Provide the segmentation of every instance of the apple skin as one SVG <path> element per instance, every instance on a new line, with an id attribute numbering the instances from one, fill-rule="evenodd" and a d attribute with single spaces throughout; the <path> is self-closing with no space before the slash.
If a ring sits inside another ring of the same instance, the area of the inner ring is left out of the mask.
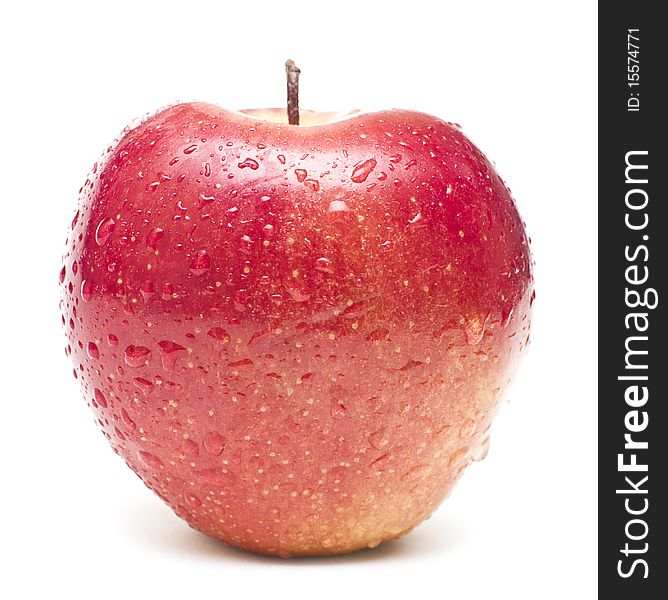
<path id="1" fill-rule="evenodd" d="M 303 113 L 307 127 L 276 123 L 285 116 L 281 110 L 231 112 L 210 104 L 190 103 L 171 106 L 126 132 L 107 150 L 80 191 L 80 205 L 69 234 L 61 275 L 61 309 L 75 374 L 107 440 L 138 476 L 194 528 L 230 544 L 256 552 L 281 556 L 335 554 L 373 546 L 405 534 L 433 512 L 471 461 L 485 456 L 491 422 L 529 337 L 533 282 L 528 238 L 509 191 L 484 155 L 454 125 L 425 114 L 398 110 L 334 117 Z"/>

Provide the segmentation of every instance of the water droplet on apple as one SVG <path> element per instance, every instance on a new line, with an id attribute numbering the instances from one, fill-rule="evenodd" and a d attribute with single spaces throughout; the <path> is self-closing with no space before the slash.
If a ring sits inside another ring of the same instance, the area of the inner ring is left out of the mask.
<path id="1" fill-rule="evenodd" d="M 217 432 L 210 432 L 205 435 L 202 444 L 205 450 L 210 454 L 216 456 L 221 455 L 224 449 L 226 440 L 222 435 Z"/>
<path id="2" fill-rule="evenodd" d="M 108 217 L 101 220 L 98 225 L 96 229 L 95 236 L 96 243 L 100 246 L 104 246 L 107 241 L 114 230 L 117 223 L 110 217 Z"/>
<path id="3" fill-rule="evenodd" d="M 509 325 L 514 311 L 512 307 L 504 307 L 501 311 L 501 326 L 505 328 Z"/>
<path id="4" fill-rule="evenodd" d="M 476 422 L 470 418 L 465 419 L 460 428 L 459 433 L 460 438 L 465 439 L 472 437 L 476 430 Z"/>
<path id="5" fill-rule="evenodd" d="M 95 359 L 95 360 L 99 359 L 100 354 L 99 351 L 98 346 L 92 341 L 88 343 L 87 348 L 87 354 L 91 359 Z"/>
<path id="6" fill-rule="evenodd" d="M 238 168 L 242 169 L 246 168 L 250 168 L 252 170 L 257 170 L 259 167 L 259 163 L 255 160 L 251 158 L 246 158 L 246 159 L 239 163 L 238 164 Z"/>
<path id="7" fill-rule="evenodd" d="M 143 366 L 148 362 L 151 352 L 148 348 L 142 346 L 130 345 L 125 348 L 124 355 L 124 360 L 127 365 L 135 368 Z"/>
<path id="8" fill-rule="evenodd" d="M 187 147 L 183 150 L 183 153 L 187 155 L 191 154 L 197 149 L 197 145 L 194 144 Z"/>
<path id="9" fill-rule="evenodd" d="M 140 288 L 140 292 L 143 298 L 144 302 L 148 302 L 155 294 L 155 287 L 153 281 L 147 280 L 141 284 Z"/>
<path id="10" fill-rule="evenodd" d="M 209 270 L 211 265 L 211 260 L 209 254 L 204 250 L 199 250 L 196 254 L 189 267 L 191 273 L 198 276 L 203 274 Z"/>
<path id="11" fill-rule="evenodd" d="M 230 340 L 229 335 L 226 330 L 220 327 L 212 327 L 206 334 L 213 339 L 218 342 L 226 342 Z"/>
<path id="12" fill-rule="evenodd" d="M 354 168 L 351 176 L 351 180 L 356 183 L 361 183 L 365 181 L 371 172 L 376 168 L 377 162 L 373 157 L 359 164 Z"/>
<path id="13" fill-rule="evenodd" d="M 59 280 L 61 284 L 64 282 L 66 275 L 66 268 L 67 267 L 63 266 L 59 274 Z"/>
<path id="14" fill-rule="evenodd" d="M 317 259 L 315 268 L 319 271 L 327 273 L 332 273 L 333 271 L 331 267 L 331 260 L 326 258 L 322 257 Z"/>
<path id="15" fill-rule="evenodd" d="M 151 468 L 155 469 L 159 469 L 163 468 L 163 463 L 158 457 L 153 454 L 149 452 L 143 451 L 139 451 L 138 454 L 139 457 L 142 462 Z"/>
<path id="16" fill-rule="evenodd" d="M 202 469 L 194 472 L 194 475 L 200 480 L 205 483 L 222 487 L 232 487 L 236 482 L 236 477 L 232 472 L 227 469 L 215 468 L 208 468 L 206 469 Z"/>
<path id="17" fill-rule="evenodd" d="M 368 439 L 371 446 L 378 450 L 382 449 L 388 445 L 389 441 L 386 434 L 386 428 L 382 428 L 370 434 Z"/>
<path id="18" fill-rule="evenodd" d="M 345 418 L 347 411 L 343 399 L 339 394 L 335 394 L 335 396 L 331 398 L 330 405 L 330 413 L 331 417 L 335 420 L 339 420 Z"/>
<path id="19" fill-rule="evenodd" d="M 146 241 L 146 245 L 149 250 L 155 251 L 158 242 L 164 237 L 165 233 L 163 229 L 159 227 L 155 227 L 147 236 Z"/>
<path id="20" fill-rule="evenodd" d="M 108 334 L 107 338 L 107 342 L 109 346 L 117 346 L 119 342 L 119 340 L 117 336 L 113 334 Z"/>
<path id="21" fill-rule="evenodd" d="M 130 429 L 135 429 L 136 425 L 129 415 L 126 409 L 122 408 L 120 413 L 121 419 L 122 422 Z"/>
<path id="22" fill-rule="evenodd" d="M 134 384 L 146 397 L 150 394 L 154 388 L 154 384 L 147 379 L 143 378 L 134 378 Z"/>
<path id="23" fill-rule="evenodd" d="M 297 281 L 290 281 L 285 286 L 288 292 L 294 301 L 299 302 L 304 302 L 310 299 L 311 293 L 307 291 L 303 285 Z"/>
<path id="24" fill-rule="evenodd" d="M 467 447 L 460 447 L 453 453 L 448 462 L 448 466 L 452 468 L 457 465 L 461 464 L 467 455 L 468 449 Z"/>
<path id="25" fill-rule="evenodd" d="M 383 340 L 387 338 L 390 332 L 387 328 L 382 327 L 372 331 L 372 332 L 368 334 L 366 339 L 369 341 L 379 341 Z"/>
<path id="26" fill-rule="evenodd" d="M 468 346 L 469 345 L 476 345 L 480 343 L 483 337 L 489 316 L 489 314 L 485 316 L 479 315 L 473 315 L 464 317 L 464 329 Z"/>
<path id="27" fill-rule="evenodd" d="M 163 368 L 168 371 L 170 371 L 174 369 L 177 359 L 187 354 L 186 348 L 172 341 L 160 341 L 158 344 L 160 348 Z"/>
<path id="28" fill-rule="evenodd" d="M 107 408 L 107 403 L 106 398 L 102 391 L 95 387 L 94 392 L 94 400 L 97 405 L 102 408 Z"/>
<path id="29" fill-rule="evenodd" d="M 490 441 L 490 437 L 488 433 L 481 442 L 478 448 L 474 451 L 473 458 L 474 461 L 479 462 L 483 460 L 487 457 L 489 451 Z"/>
<path id="30" fill-rule="evenodd" d="M 328 212 L 333 213 L 342 212 L 346 212 L 351 211 L 347 204 L 343 201 L 339 200 L 335 200 L 330 202 L 328 208 Z"/>
<path id="31" fill-rule="evenodd" d="M 162 292 L 161 296 L 163 300 L 169 300 L 173 298 L 174 290 L 174 286 L 170 283 L 167 283 L 163 284 Z"/>
<path id="32" fill-rule="evenodd" d="M 227 366 L 233 368 L 237 368 L 243 366 L 250 366 L 254 364 L 252 359 L 248 358 L 244 358 L 246 359 L 242 359 L 235 361 L 229 362 L 228 361 Z"/>
<path id="33" fill-rule="evenodd" d="M 318 192 L 320 189 L 320 185 L 318 181 L 313 179 L 307 179 L 302 183 L 313 192 Z"/>
<path id="34" fill-rule="evenodd" d="M 83 301 L 87 302 L 91 300 L 93 295 L 94 287 L 93 283 L 88 280 L 83 280 L 81 287 L 81 296 Z"/>
<path id="35" fill-rule="evenodd" d="M 296 176 L 299 183 L 303 183 L 307 177 L 308 173 L 305 169 L 295 169 L 294 172 Z"/>
<path id="36" fill-rule="evenodd" d="M 184 493 L 184 499 L 186 503 L 190 506 L 194 507 L 198 507 L 201 506 L 202 502 L 201 501 L 196 495 L 188 491 Z"/>
<path id="37" fill-rule="evenodd" d="M 399 370 L 403 372 L 409 371 L 422 365 L 423 365 L 423 361 L 418 361 L 411 359 L 402 366 Z"/>

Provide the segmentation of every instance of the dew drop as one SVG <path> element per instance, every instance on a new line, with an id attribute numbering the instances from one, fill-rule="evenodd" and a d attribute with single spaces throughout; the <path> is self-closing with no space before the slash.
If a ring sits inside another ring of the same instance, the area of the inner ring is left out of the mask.
<path id="1" fill-rule="evenodd" d="M 320 185 L 318 181 L 313 179 L 307 179 L 302 183 L 313 192 L 318 192 L 320 189 Z"/>
<path id="2" fill-rule="evenodd" d="M 303 183 L 307 177 L 308 173 L 305 169 L 295 169 L 294 172 L 296 176 L 299 183 Z"/>
<path id="3" fill-rule="evenodd" d="M 461 447 L 454 452 L 450 458 L 448 462 L 448 467 L 453 467 L 461 463 L 466 456 L 468 451 L 466 447 Z"/>
<path id="4" fill-rule="evenodd" d="M 129 429 L 135 429 L 136 425 L 127 412 L 123 407 L 120 412 L 121 420 Z"/>
<path id="5" fill-rule="evenodd" d="M 118 338 L 116 335 L 112 334 L 108 334 L 107 338 L 107 342 L 109 346 L 117 346 L 119 342 Z"/>
<path id="6" fill-rule="evenodd" d="M 211 265 L 211 260 L 209 254 L 204 250 L 199 250 L 196 254 L 189 267 L 190 272 L 198 276 L 203 274 L 209 270 Z"/>
<path id="7" fill-rule="evenodd" d="M 504 307 L 501 311 L 501 326 L 505 328 L 506 327 L 508 326 L 511 320 L 513 313 L 514 312 L 512 308 Z"/>
<path id="8" fill-rule="evenodd" d="M 371 172 L 376 168 L 377 162 L 373 157 L 359 164 L 354 168 L 351 176 L 351 180 L 356 183 L 361 183 L 365 181 Z"/>
<path id="9" fill-rule="evenodd" d="M 91 341 L 91 342 L 88 343 L 87 348 L 87 354 L 89 358 L 97 360 L 97 358 L 98 360 L 100 355 L 98 347 L 95 343 Z"/>
<path id="10" fill-rule="evenodd" d="M 259 163 L 255 160 L 251 158 L 246 158 L 245 160 L 237 164 L 240 169 L 249 168 L 252 170 L 257 170 L 259 167 Z"/>
<path id="11" fill-rule="evenodd" d="M 155 469 L 159 469 L 163 468 L 163 464 L 161 460 L 153 454 L 145 451 L 139 451 L 138 455 L 142 462 L 151 468 Z"/>
<path id="12" fill-rule="evenodd" d="M 385 328 L 379 328 L 369 333 L 366 339 L 369 341 L 378 341 L 383 340 L 387 338 L 389 334 L 389 329 Z"/>
<path id="13" fill-rule="evenodd" d="M 343 201 L 339 200 L 335 200 L 330 202 L 328 208 L 328 212 L 332 213 L 341 212 L 346 212 L 351 211 L 347 204 Z"/>
<path id="14" fill-rule="evenodd" d="M 319 271 L 327 273 L 332 273 L 333 271 L 331 267 L 331 260 L 326 258 L 322 257 L 318 259 L 317 258 L 315 268 Z"/>
<path id="15" fill-rule="evenodd" d="M 378 450 L 382 449 L 388 445 L 389 441 L 386 435 L 386 428 L 382 428 L 370 434 L 368 439 L 371 446 Z"/>
<path id="16" fill-rule="evenodd" d="M 226 330 L 220 327 L 212 327 L 206 334 L 213 339 L 218 342 L 228 342 L 230 338 Z"/>
<path id="17" fill-rule="evenodd" d="M 94 397 L 95 403 L 99 406 L 103 408 L 107 408 L 107 403 L 106 398 L 102 391 L 95 387 L 94 392 Z"/>
<path id="18" fill-rule="evenodd" d="M 286 288 L 288 292 L 294 301 L 299 302 L 304 302 L 310 299 L 311 295 L 303 286 L 298 283 L 299 282 L 294 281 L 286 284 Z"/>
<path id="19" fill-rule="evenodd" d="M 88 280 L 83 280 L 81 287 L 81 296 L 83 301 L 87 302 L 91 300 L 93 295 L 94 287 L 93 283 Z"/>
<path id="20" fill-rule="evenodd" d="M 459 430 L 459 434 L 460 438 L 465 439 L 472 437 L 476 430 L 476 423 L 472 418 L 467 418 L 463 423 Z"/>
<path id="21" fill-rule="evenodd" d="M 134 384 L 146 397 L 152 392 L 154 388 L 154 384 L 150 380 L 143 378 L 134 378 Z"/>
<path id="22" fill-rule="evenodd" d="M 66 268 L 67 267 L 63 266 L 59 274 L 59 280 L 61 284 L 64 282 L 66 274 Z"/>
<path id="23" fill-rule="evenodd" d="M 110 217 L 108 217 L 101 220 L 98 225 L 96 229 L 95 236 L 96 243 L 100 246 L 104 246 L 107 241 L 114 230 L 117 223 Z"/>
<path id="24" fill-rule="evenodd" d="M 199 456 L 199 446 L 194 440 L 190 439 L 185 439 L 182 445 L 183 452 L 185 456 L 190 457 L 195 457 Z"/>
<path id="25" fill-rule="evenodd" d="M 140 288 L 140 292 L 143 298 L 144 302 L 148 302 L 155 294 L 155 286 L 153 282 L 148 279 L 141 284 Z"/>
<path id="26" fill-rule="evenodd" d="M 489 314 L 485 316 L 476 315 L 472 316 L 464 317 L 464 329 L 468 346 L 469 345 L 476 345 L 480 343 L 483 337 L 489 316 Z"/>
<path id="27" fill-rule="evenodd" d="M 183 153 L 187 155 L 191 154 L 197 149 L 197 145 L 193 145 L 195 144 L 189 146 L 183 150 Z"/>
<path id="28" fill-rule="evenodd" d="M 250 366 L 254 364 L 252 359 L 248 358 L 244 359 L 243 359 L 236 361 L 230 362 L 226 365 L 233 368 L 235 368 L 243 366 Z"/>
<path id="29" fill-rule="evenodd" d="M 229 487 L 235 484 L 236 480 L 236 476 L 227 469 L 211 468 L 203 469 L 194 472 L 194 475 L 200 480 L 205 483 L 223 487 Z"/>
<path id="30" fill-rule="evenodd" d="M 172 341 L 160 341 L 158 344 L 160 348 L 163 368 L 168 371 L 170 371 L 174 369 L 177 359 L 183 356 L 187 353 L 186 348 Z"/>
<path id="31" fill-rule="evenodd" d="M 202 444 L 205 450 L 210 454 L 216 456 L 220 455 L 223 451 L 225 446 L 225 438 L 220 434 L 216 432 L 210 432 L 205 435 Z"/>
<path id="32" fill-rule="evenodd" d="M 185 492 L 184 495 L 184 499 L 186 503 L 190 506 L 195 507 L 197 507 L 201 506 L 202 502 L 201 501 L 197 496 L 190 492 Z"/>
<path id="33" fill-rule="evenodd" d="M 169 300 L 173 298 L 174 290 L 174 286 L 170 283 L 165 283 L 163 286 L 162 290 L 162 294 L 161 296 L 163 300 Z"/>
<path id="34" fill-rule="evenodd" d="M 345 418 L 347 410 L 341 397 L 332 397 L 330 404 L 330 413 L 331 417 L 335 420 L 339 420 Z"/>
<path id="35" fill-rule="evenodd" d="M 145 365 L 148 361 L 151 353 L 148 348 L 141 346 L 130 345 L 125 348 L 124 357 L 125 362 L 128 366 L 135 367 L 140 367 Z"/>
<path id="36" fill-rule="evenodd" d="M 164 237 L 165 233 L 163 229 L 159 227 L 155 227 L 146 237 L 146 245 L 149 250 L 155 251 L 158 242 Z"/>
<path id="37" fill-rule="evenodd" d="M 485 459 L 488 454 L 489 450 L 490 442 L 490 437 L 488 434 L 481 442 L 479 447 L 474 451 L 473 460 L 479 462 Z"/>

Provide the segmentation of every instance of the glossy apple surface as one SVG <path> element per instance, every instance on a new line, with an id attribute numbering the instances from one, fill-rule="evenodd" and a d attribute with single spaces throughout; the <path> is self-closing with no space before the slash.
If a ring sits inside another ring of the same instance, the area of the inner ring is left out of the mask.
<path id="1" fill-rule="evenodd" d="M 225 542 L 257 552 L 288 556 L 347 552 L 401 536 L 432 513 L 471 461 L 485 454 L 492 419 L 528 339 L 533 288 L 528 240 L 510 193 L 487 159 L 456 126 L 422 113 L 399 111 L 339 115 L 302 112 L 302 126 L 284 125 L 284 110 L 231 112 L 209 104 L 182 104 L 165 109 L 128 131 L 103 156 L 82 188 L 61 271 L 62 313 L 75 374 L 106 438 L 134 471 L 190 525 Z"/>

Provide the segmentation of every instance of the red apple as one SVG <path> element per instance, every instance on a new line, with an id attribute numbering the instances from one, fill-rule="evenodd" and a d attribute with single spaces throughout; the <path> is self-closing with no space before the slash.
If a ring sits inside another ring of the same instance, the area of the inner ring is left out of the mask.
<path id="1" fill-rule="evenodd" d="M 210 104 L 191 103 L 169 107 L 127 131 L 106 152 L 82 188 L 79 209 L 73 221 L 61 274 L 63 318 L 75 374 L 106 438 L 139 477 L 193 527 L 230 544 L 257 552 L 285 556 L 341 553 L 379 544 L 407 533 L 434 511 L 470 462 L 486 454 L 491 421 L 528 339 L 533 288 L 528 238 L 509 191 L 486 158 L 455 125 L 421 113 L 396 110 L 345 115 L 302 113 L 302 126 L 288 125 L 282 110 L 231 112 Z"/>

